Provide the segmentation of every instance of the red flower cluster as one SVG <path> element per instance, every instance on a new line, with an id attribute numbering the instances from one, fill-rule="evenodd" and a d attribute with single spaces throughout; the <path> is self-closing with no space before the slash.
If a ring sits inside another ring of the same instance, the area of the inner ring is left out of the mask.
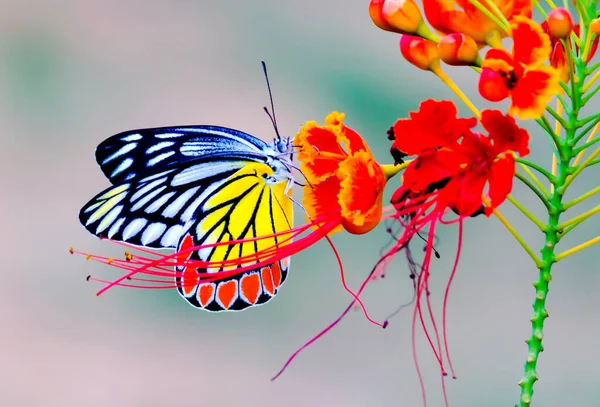
<path id="1" fill-rule="evenodd" d="M 523 156 L 529 153 L 528 145 L 529 137 L 527 131 L 518 127 L 513 118 L 495 110 L 485 110 L 482 115 L 481 124 L 488 132 L 488 137 L 471 129 L 477 125 L 476 118 L 457 118 L 457 111 L 453 102 L 428 100 L 422 103 L 418 112 L 411 113 L 409 119 L 399 119 L 393 127 L 394 140 L 392 149 L 405 155 L 418 155 L 405 170 L 403 183 L 394 196 L 394 203 L 403 209 L 407 200 L 421 200 L 421 206 L 428 202 L 435 202 L 438 212 L 442 212 L 446 208 L 451 208 L 460 216 L 471 216 L 485 206 L 485 213 L 489 215 L 493 209 L 505 200 L 512 187 L 515 165 L 513 152 Z M 487 194 L 483 193 L 487 184 Z M 483 205 L 486 200 L 490 203 Z"/>

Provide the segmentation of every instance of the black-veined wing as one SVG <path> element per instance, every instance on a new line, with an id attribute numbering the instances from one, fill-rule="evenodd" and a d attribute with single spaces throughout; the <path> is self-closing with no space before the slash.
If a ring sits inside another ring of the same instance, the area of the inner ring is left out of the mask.
<path id="1" fill-rule="evenodd" d="M 194 164 L 184 163 L 147 176 L 133 178 L 110 187 L 99 194 L 84 206 L 79 213 L 80 222 L 93 234 L 137 245 L 156 248 L 176 247 L 180 238 L 202 215 L 201 205 L 223 187 L 229 178 L 250 162 L 248 161 L 228 161 L 207 161 Z"/>
<path id="2" fill-rule="evenodd" d="M 228 128 L 213 126 L 182 126 L 172 127 L 141 129 L 124 132 L 111 137 L 100 144 L 96 150 L 96 159 L 102 170 L 113 184 L 136 178 L 146 177 L 164 170 L 187 163 L 202 161 L 234 160 L 259 161 L 264 162 L 265 155 L 264 151 L 267 146 L 265 142 L 249 134 Z"/>

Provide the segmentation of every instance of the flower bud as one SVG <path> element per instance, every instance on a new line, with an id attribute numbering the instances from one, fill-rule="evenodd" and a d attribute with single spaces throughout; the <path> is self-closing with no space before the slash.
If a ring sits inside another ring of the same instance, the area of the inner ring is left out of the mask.
<path id="1" fill-rule="evenodd" d="M 567 38 L 570 34 L 573 29 L 574 24 L 572 18 L 570 14 L 566 9 L 562 8 L 556 8 L 549 13 L 547 19 L 549 31 L 551 35 L 557 38 L 562 39 Z"/>
<path id="2" fill-rule="evenodd" d="M 429 70 L 437 63 L 439 64 L 439 57 L 436 44 L 428 40 L 418 37 L 407 35 L 402 35 L 400 42 L 400 51 L 406 60 L 417 67 L 424 70 Z"/>
<path id="3" fill-rule="evenodd" d="M 591 21 L 589 29 L 593 33 L 600 36 L 600 18 L 596 18 Z"/>
<path id="4" fill-rule="evenodd" d="M 371 0 L 369 6 L 369 13 L 374 24 L 380 28 L 385 30 L 402 34 L 415 34 L 424 23 L 422 15 L 417 5 L 414 0 Z"/>
<path id="5" fill-rule="evenodd" d="M 465 65 L 473 65 L 479 56 L 478 51 L 478 47 L 475 41 L 468 35 L 458 33 L 454 33 L 442 37 L 437 47 L 437 49 L 440 59 L 449 65 L 454 65 L 458 66 Z"/>
<path id="6" fill-rule="evenodd" d="M 484 68 L 481 73 L 478 86 L 481 96 L 487 100 L 493 102 L 497 102 L 502 100 L 509 96 L 509 91 L 502 76 L 497 72 L 488 68 Z"/>

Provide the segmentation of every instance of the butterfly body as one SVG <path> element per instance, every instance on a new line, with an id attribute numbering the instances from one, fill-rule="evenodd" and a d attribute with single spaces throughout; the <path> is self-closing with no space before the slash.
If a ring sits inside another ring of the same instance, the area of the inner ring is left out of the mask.
<path id="1" fill-rule="evenodd" d="M 113 185 L 99 194 L 83 207 L 79 215 L 80 222 L 93 234 L 149 248 L 175 248 L 179 252 L 197 246 L 207 246 L 195 251 L 188 251 L 183 261 L 189 260 L 234 262 L 271 247 L 287 244 L 273 235 L 292 229 L 292 149 L 291 140 L 278 138 L 270 145 L 253 136 L 236 130 L 214 126 L 184 126 L 135 130 L 118 134 L 102 142 L 96 150 L 96 161 Z M 285 259 L 272 264 L 247 271 L 218 281 L 202 282 L 202 276 L 236 267 L 230 266 L 202 269 L 183 265 L 175 267 L 175 280 L 179 293 L 193 306 L 211 311 L 238 310 L 265 303 L 273 297 L 286 278 L 289 261 Z M 238 267 L 253 263 L 249 261 L 238 261 Z M 218 246 L 214 243 L 237 242 Z"/>

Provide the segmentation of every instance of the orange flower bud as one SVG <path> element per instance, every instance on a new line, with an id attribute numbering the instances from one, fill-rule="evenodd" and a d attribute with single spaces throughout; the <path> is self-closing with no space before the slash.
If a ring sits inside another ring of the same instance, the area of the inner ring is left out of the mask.
<path id="1" fill-rule="evenodd" d="M 424 25 L 422 14 L 414 0 L 371 0 L 369 6 L 369 13 L 373 22 L 381 29 L 402 34 L 416 34 L 420 27 Z"/>
<path id="2" fill-rule="evenodd" d="M 458 66 L 465 65 L 473 65 L 478 58 L 478 47 L 475 41 L 468 35 L 458 33 L 454 33 L 442 37 L 437 47 L 438 52 L 440 59 L 449 65 L 454 65 Z"/>
<path id="3" fill-rule="evenodd" d="M 573 29 L 574 24 L 572 18 L 570 14 L 566 9 L 562 8 L 556 8 L 549 13 L 547 19 L 549 32 L 553 36 L 560 39 L 563 39 L 568 37 Z"/>
<path id="4" fill-rule="evenodd" d="M 424 70 L 429 70 L 437 63 L 439 64 L 439 57 L 436 44 L 428 40 L 418 37 L 407 35 L 402 35 L 400 42 L 400 51 L 406 60 L 417 67 Z"/>
<path id="5" fill-rule="evenodd" d="M 593 33 L 600 35 L 600 18 L 596 18 L 591 21 L 589 29 Z"/>

